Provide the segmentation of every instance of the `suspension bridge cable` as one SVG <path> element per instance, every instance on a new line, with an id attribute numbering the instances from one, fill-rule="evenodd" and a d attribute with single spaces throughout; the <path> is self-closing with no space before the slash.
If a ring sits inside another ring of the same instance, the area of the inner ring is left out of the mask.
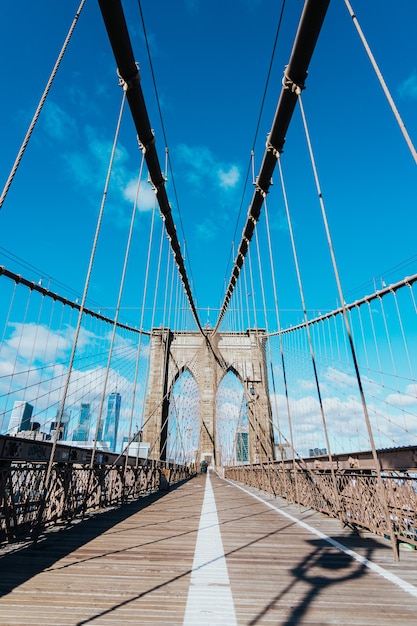
<path id="1" fill-rule="evenodd" d="M 301 89 L 297 89 L 297 92 L 304 129 L 319 202 L 324 227 L 338 293 L 340 299 L 345 328 L 355 372 L 357 382 L 370 442 L 377 475 L 380 493 L 387 519 L 387 524 L 390 531 L 392 546 L 396 560 L 398 560 L 398 548 L 392 526 L 392 522 L 390 517 L 386 491 L 383 482 L 370 420 L 355 348 L 342 288 L 340 276 L 338 269 L 325 206 L 312 145 L 303 103 L 301 96 Z"/>
<path id="2" fill-rule="evenodd" d="M 14 281 L 16 285 L 21 284 L 25 285 L 29 290 L 40 293 L 52 299 L 52 300 L 61 302 L 64 306 L 67 305 L 74 309 L 79 311 L 82 305 L 77 301 L 71 301 L 55 292 L 53 292 L 39 284 L 28 280 L 21 276 L 9 270 L 3 266 L 0 266 L 0 278 L 2 275 Z M 83 307 L 83 314 L 90 316 L 111 324 L 113 323 L 113 319 L 105 316 L 100 313 L 86 307 Z M 147 331 L 141 331 L 127 324 L 118 321 L 118 327 L 126 329 L 136 333 L 141 332 L 146 335 L 151 334 Z"/>
<path id="3" fill-rule="evenodd" d="M 124 108 L 126 97 L 126 92 L 124 89 L 121 103 L 114 136 L 101 203 L 88 267 L 81 304 L 79 309 L 78 316 L 67 373 L 62 395 L 61 403 L 57 420 L 57 427 L 53 441 L 51 452 L 45 475 L 43 492 L 39 509 L 39 515 L 36 533 L 36 539 L 38 536 L 43 512 L 50 487 L 50 481 L 55 452 L 58 440 L 59 431 L 61 424 L 67 395 L 80 332 L 82 319 L 95 258 L 96 250 L 101 229 L 109 184 L 114 161 Z"/>
<path id="4" fill-rule="evenodd" d="M 167 136 L 164 123 L 158 90 L 157 87 L 156 80 L 147 33 L 142 7 L 141 0 L 138 0 L 138 3 L 145 42 L 155 95 L 161 127 L 165 145 L 166 159 L 171 175 L 171 182 L 174 194 L 178 214 L 181 230 L 183 234 L 183 239 L 186 240 L 185 232 L 180 209 L 180 205 L 178 197 L 172 165 L 170 158 L 168 144 Z M 191 280 L 191 284 L 193 284 L 193 278 L 191 265 L 189 262 L 188 269 Z M 165 178 L 167 178 L 167 170 L 165 173 Z"/>
<path id="5" fill-rule="evenodd" d="M 240 220 L 245 194 L 250 173 L 252 172 L 253 184 L 255 184 L 254 175 L 254 153 L 264 108 L 267 93 L 273 66 L 278 39 L 280 35 L 286 0 L 283 0 L 273 45 L 262 98 L 256 126 L 252 144 L 251 155 L 248 166 L 246 175 L 240 204 L 233 237 L 233 241 L 235 241 L 238 227 Z M 234 256 L 232 249 L 228 259 L 226 271 L 228 270 L 231 260 Z"/>
<path id="6" fill-rule="evenodd" d="M 317 363 L 309 325 L 307 324 L 308 320 L 308 316 L 305 299 L 304 290 L 300 269 L 297 250 L 295 240 L 284 179 L 280 154 L 277 152 L 277 158 L 287 220 L 293 257 L 297 279 L 298 288 L 302 306 L 304 319 L 311 362 L 313 369 L 314 378 L 320 410 L 320 412 L 327 448 L 327 452 L 329 456 L 330 466 L 335 497 L 338 509 L 337 514 L 341 516 L 341 506 L 333 464 L 330 442 L 324 408 L 322 393 L 318 374 Z"/>
<path id="7" fill-rule="evenodd" d="M 283 85 L 268 140 L 256 186 L 248 212 L 247 218 L 229 282 L 215 328 L 217 332 L 228 306 L 237 280 L 244 262 L 253 233 L 260 216 L 262 205 L 271 185 L 272 177 L 276 164 L 277 156 L 283 149 L 285 138 L 298 98 L 295 87 L 304 88 L 308 68 L 327 10 L 330 0 L 306 0 L 288 65 L 284 74 Z"/>
<path id="8" fill-rule="evenodd" d="M 385 81 L 366 39 L 357 19 L 356 15 L 353 10 L 349 0 L 344 0 L 349 13 L 365 49 L 367 54 L 390 106 L 395 117 L 412 156 L 417 165 L 417 152 L 410 137 Z"/>
<path id="9" fill-rule="evenodd" d="M 46 86 L 34 115 L 28 129 L 13 166 L 0 197 L 0 211 L 2 207 L 24 153 L 33 131 L 42 109 L 56 75 L 77 23 L 86 0 L 82 0 L 79 6 L 64 42 Z"/>
<path id="10" fill-rule="evenodd" d="M 258 230 L 255 230 L 255 239 L 259 272 L 260 279 L 261 293 L 265 323 L 265 328 L 266 336 L 269 337 L 269 324 L 267 310 L 265 290 L 263 271 L 263 268 L 261 260 L 260 245 L 259 241 Z M 271 372 L 273 380 L 274 391 L 275 393 L 274 371 L 273 373 L 272 354 L 271 343 L 269 339 L 267 339 L 268 353 Z M 277 418 L 278 419 L 277 399 L 274 392 L 275 406 L 276 410 Z M 273 420 L 271 414 L 270 419 L 270 425 L 273 431 Z M 265 201 L 265 214 L 266 212 L 266 199 Z M 279 443 L 281 443 L 281 439 L 279 434 Z M 274 437 L 273 432 L 272 435 Z M 266 354 L 265 357 L 266 360 Z"/>
<path id="11" fill-rule="evenodd" d="M 148 245 L 147 259 L 142 300 L 142 305 L 140 321 L 140 328 L 143 328 L 146 301 L 149 279 L 149 275 L 150 263 L 153 240 L 155 216 L 155 204 L 152 213 Z M 140 340 L 138 347 L 135 369 L 135 373 L 133 393 L 133 399 L 135 398 L 139 369 L 139 364 L 141 353 L 142 342 Z M 132 401 L 131 414 L 131 418 L 133 421 L 133 413 L 134 401 Z M 141 422 L 143 421 L 143 413 L 145 408 L 143 404 Z M 146 377 L 146 383 L 147 385 L 148 372 L 147 370 Z M 141 423 L 140 430 L 144 429 L 142 423 Z"/>
<path id="12" fill-rule="evenodd" d="M 144 150 L 150 177 L 164 222 L 167 233 L 190 308 L 197 326 L 201 333 L 204 334 L 199 318 L 180 247 L 165 184 L 165 178 L 161 170 L 158 156 L 155 145 L 155 138 L 150 123 L 140 82 L 140 74 L 135 60 L 123 10 L 120 0 L 115 0 L 110 3 L 105 0 L 99 0 L 99 5 L 122 83 L 126 85 L 127 98 L 140 143 Z"/>
<path id="13" fill-rule="evenodd" d="M 162 224 L 158 261 L 157 278 L 155 286 L 154 299 L 150 328 L 153 329 L 154 325 L 154 319 L 156 308 L 156 300 L 159 282 L 162 253 L 162 249 L 164 229 Z M 136 363 L 134 387 L 133 388 L 133 395 L 129 427 L 129 440 L 131 436 L 131 430 L 133 422 L 133 417 L 135 400 L 137 383 L 141 344 L 139 344 Z M 150 369 L 150 358 L 147 358 L 147 365 L 144 380 L 144 392 L 148 389 Z M 145 402 L 144 401 L 142 408 L 141 422 L 140 431 L 143 431 L 143 426 L 145 406 Z M 148 256 L 148 264 L 150 260 L 150 249 L 149 247 Z M 144 294 L 143 305 L 145 304 L 146 294 L 146 290 Z M 151 234 L 151 239 L 152 237 L 153 227 L 152 225 Z M 148 265 L 147 267 L 147 276 L 148 274 Z M 139 446 L 138 450 L 137 457 L 139 453 Z"/>
<path id="14" fill-rule="evenodd" d="M 94 464 L 94 460 L 96 449 L 98 431 L 100 427 L 100 423 L 107 389 L 108 378 L 113 354 L 113 349 L 116 336 L 117 325 L 124 288 L 127 268 L 129 258 L 137 208 L 137 201 L 139 192 L 144 161 L 144 155 L 142 155 L 142 159 L 135 200 L 133 204 L 129 231 L 125 250 L 125 254 L 119 288 L 118 296 L 115 313 L 111 339 L 109 349 L 107 363 L 105 371 L 106 372 L 103 387 L 102 394 L 98 416 L 96 435 L 93 446 L 90 464 L 90 468 L 92 468 Z M 142 334 L 140 334 L 140 338 L 142 338 Z"/>
<path id="15" fill-rule="evenodd" d="M 136 398 L 140 356 L 141 356 L 142 337 L 142 333 L 141 331 L 136 353 L 135 366 L 133 381 L 131 403 L 128 433 L 128 446 L 131 442 L 133 417 Z M 136 211 L 141 184 L 142 175 L 145 157 L 144 151 L 142 149 L 142 156 L 135 195 L 134 208 L 134 214 Z M 142 309 L 140 321 L 140 329 L 142 332 L 143 325 L 143 314 L 146 302 L 146 292 L 144 292 L 142 300 Z M 139 444 L 136 457 L 136 467 L 138 463 Z M 145 285 L 147 284 L 146 277 L 145 279 Z M 147 275 L 147 270 L 145 276 Z"/>
<path id="16" fill-rule="evenodd" d="M 51 283 L 53 283 L 59 286 L 64 288 L 68 293 L 73 293 L 77 298 L 79 295 L 79 293 L 67 285 L 56 280 L 49 276 L 48 273 L 35 266 L 1 246 L 0 245 L 0 250 L 3 256 L 13 261 L 24 268 L 31 271 L 36 273 L 39 278 L 38 283 L 41 286 L 47 278 L 48 288 L 49 290 Z M 98 303 L 93 302 L 91 299 L 89 301 L 99 306 Z"/>

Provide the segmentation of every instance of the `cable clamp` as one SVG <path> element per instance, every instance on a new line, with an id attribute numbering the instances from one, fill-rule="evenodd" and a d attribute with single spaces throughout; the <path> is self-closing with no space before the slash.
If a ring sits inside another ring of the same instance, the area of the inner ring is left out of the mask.
<path id="1" fill-rule="evenodd" d="M 135 87 L 139 85 L 140 81 L 139 68 L 139 64 L 135 63 L 137 69 L 137 73 L 127 81 L 121 76 L 119 69 L 117 69 L 117 75 L 119 78 L 119 86 L 121 86 L 125 92 L 126 92 Z"/>
<path id="2" fill-rule="evenodd" d="M 285 69 L 284 75 L 282 81 L 282 85 L 285 90 L 289 90 L 297 95 L 297 96 L 301 95 L 301 91 L 305 89 L 305 85 L 304 84 L 298 85 L 289 77 L 286 70 Z"/>
<path id="3" fill-rule="evenodd" d="M 151 129 L 152 136 L 151 140 L 147 143 L 146 144 L 142 143 L 138 135 L 137 138 L 138 144 L 139 148 L 145 155 L 149 147 L 155 145 L 155 135 L 153 129 Z"/>
<path id="4" fill-rule="evenodd" d="M 279 150 L 272 144 L 271 144 L 269 140 L 270 134 L 268 132 L 266 144 L 266 148 L 267 152 L 272 153 L 275 157 L 278 161 L 278 159 L 283 151 L 283 149 Z"/>
<path id="5" fill-rule="evenodd" d="M 267 192 L 258 185 L 258 183 L 256 183 L 255 186 L 255 190 L 265 199 L 267 195 Z M 256 223 L 255 220 L 254 223 Z"/>
<path id="6" fill-rule="evenodd" d="M 146 149 L 144 145 L 140 140 L 139 136 L 137 134 L 137 140 L 138 146 L 141 152 L 144 154 L 146 153 Z"/>

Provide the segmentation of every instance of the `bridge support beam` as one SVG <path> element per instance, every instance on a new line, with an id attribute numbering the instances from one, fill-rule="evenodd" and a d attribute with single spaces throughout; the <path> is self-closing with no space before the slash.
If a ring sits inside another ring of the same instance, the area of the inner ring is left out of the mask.
<path id="1" fill-rule="evenodd" d="M 266 340 L 265 333 L 256 329 L 248 330 L 252 369 L 251 373 L 245 382 L 248 401 L 249 443 L 249 454 L 251 463 L 274 460 L 275 449 L 273 443 L 274 439 L 271 408 L 267 376 L 267 366 L 265 346 Z"/>
<path id="2" fill-rule="evenodd" d="M 168 329 L 160 328 L 152 330 L 150 348 L 150 371 L 148 392 L 145 411 L 145 418 L 143 428 L 143 440 L 151 443 L 150 457 L 155 459 L 166 460 L 167 446 L 168 421 L 169 403 L 169 393 L 168 378 L 170 347 L 173 339 L 173 333 Z"/>

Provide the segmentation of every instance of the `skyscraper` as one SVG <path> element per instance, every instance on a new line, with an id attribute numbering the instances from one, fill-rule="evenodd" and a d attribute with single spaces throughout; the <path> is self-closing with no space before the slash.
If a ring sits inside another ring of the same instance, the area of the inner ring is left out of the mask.
<path id="1" fill-rule="evenodd" d="M 121 403 L 121 395 L 117 392 L 111 393 L 108 399 L 107 414 L 104 426 L 103 440 L 109 443 L 110 450 L 115 451 L 117 442 L 117 435 Z"/>
<path id="2" fill-rule="evenodd" d="M 240 429 L 236 432 L 235 440 L 236 462 L 249 462 L 249 451 L 248 432 L 244 430 Z"/>
<path id="3" fill-rule="evenodd" d="M 66 409 L 62 413 L 58 437 L 58 440 L 66 439 L 68 432 L 68 426 L 70 421 L 71 415 L 71 411 Z M 55 437 L 55 432 L 57 428 L 60 409 L 58 409 L 56 415 L 56 421 L 51 422 L 50 431 L 51 437 Z"/>
<path id="4" fill-rule="evenodd" d="M 33 406 L 27 402 L 21 401 L 15 401 L 13 407 L 10 419 L 8 428 L 9 432 L 17 429 L 17 431 L 25 431 L 30 430 L 30 424 L 33 411 Z"/>
<path id="5" fill-rule="evenodd" d="M 89 440 L 90 425 L 91 415 L 91 408 L 89 403 L 82 403 L 80 412 L 79 421 L 77 426 L 73 433 L 72 440 L 75 441 L 84 442 Z"/>

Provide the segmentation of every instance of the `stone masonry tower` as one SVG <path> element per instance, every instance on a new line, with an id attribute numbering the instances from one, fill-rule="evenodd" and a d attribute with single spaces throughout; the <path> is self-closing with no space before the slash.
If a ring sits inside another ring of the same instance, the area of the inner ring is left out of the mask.
<path id="1" fill-rule="evenodd" d="M 206 331 L 204 336 L 199 332 L 173 332 L 166 328 L 159 328 L 152 331 L 150 349 L 150 376 L 145 411 L 145 423 L 143 433 L 143 440 L 151 444 L 150 457 L 165 460 L 168 427 L 167 423 L 170 395 L 175 381 L 187 369 L 194 378 L 200 393 L 200 458 L 209 458 L 216 462 L 215 440 L 216 436 L 216 396 L 218 387 L 223 377 L 228 371 L 232 371 L 242 382 L 248 405 L 249 437 L 249 449 L 251 462 L 263 461 L 272 459 L 274 454 L 273 435 L 265 353 L 266 336 L 263 330 L 253 329 L 240 333 L 214 333 L 210 330 Z"/>

